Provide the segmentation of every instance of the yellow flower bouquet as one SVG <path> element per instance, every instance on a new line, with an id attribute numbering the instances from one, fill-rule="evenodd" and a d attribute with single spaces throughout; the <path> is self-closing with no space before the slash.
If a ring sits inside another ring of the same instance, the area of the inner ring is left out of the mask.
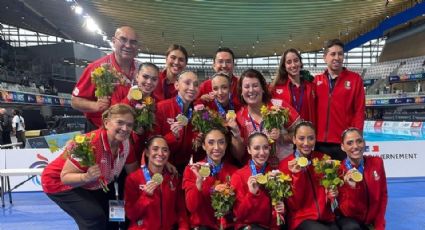
<path id="1" fill-rule="evenodd" d="M 339 172 L 340 162 L 339 160 L 332 160 L 328 155 L 324 155 L 322 159 L 320 161 L 317 157 L 312 160 L 312 163 L 314 167 L 315 172 L 321 177 L 320 183 L 326 190 L 327 191 L 332 190 L 336 191 L 338 187 L 341 187 L 344 183 L 342 176 Z M 331 207 L 333 211 L 338 205 L 337 200 L 333 197 L 328 197 L 331 201 Z"/>
<path id="2" fill-rule="evenodd" d="M 119 79 L 117 76 L 117 72 L 110 64 L 106 63 L 94 69 L 91 74 L 91 81 L 95 84 L 96 88 L 95 92 L 95 96 L 99 98 L 100 97 L 111 96 L 115 88 L 115 85 L 119 83 Z"/>
<path id="3" fill-rule="evenodd" d="M 65 150 L 66 154 L 80 163 L 80 165 L 84 167 L 88 167 L 92 166 L 96 164 L 94 152 L 94 148 L 91 143 L 94 136 L 94 134 L 87 136 L 78 134 L 68 144 Z M 100 176 L 98 181 L 102 188 L 105 193 L 109 191 L 106 180 L 104 176 Z"/>
<path id="4" fill-rule="evenodd" d="M 289 110 L 286 108 L 284 108 L 276 106 L 272 106 L 269 108 L 264 105 L 261 107 L 262 123 L 263 126 L 267 132 L 271 132 L 275 128 L 279 130 L 279 132 L 286 122 L 288 121 L 289 117 Z M 277 158 L 276 157 L 276 145 L 275 140 L 269 139 L 269 141 L 271 145 L 271 156 L 269 160 L 273 157 Z"/>
<path id="5" fill-rule="evenodd" d="M 293 195 L 291 184 L 292 179 L 289 175 L 285 174 L 278 170 L 272 170 L 265 175 L 259 174 L 257 179 L 258 183 L 263 185 L 267 191 L 270 197 L 273 207 L 276 206 L 279 201 L 283 201 L 284 198 L 287 198 Z M 275 211 L 275 208 L 273 211 L 273 215 L 276 219 L 279 226 L 283 223 L 283 216 Z"/>
<path id="6" fill-rule="evenodd" d="M 130 105 L 135 109 L 136 113 L 134 129 L 137 133 L 140 129 L 151 131 L 155 122 L 155 107 L 154 100 L 151 96 L 143 97 L 143 95 L 141 91 L 137 88 L 132 88 L 131 91 L 132 98 L 130 101 Z"/>

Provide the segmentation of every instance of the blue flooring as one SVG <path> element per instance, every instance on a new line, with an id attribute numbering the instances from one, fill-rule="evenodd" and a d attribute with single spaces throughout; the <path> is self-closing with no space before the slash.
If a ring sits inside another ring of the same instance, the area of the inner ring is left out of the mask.
<path id="1" fill-rule="evenodd" d="M 7 196 L 6 199 L 7 203 L 5 208 L 0 208 L 0 230 L 25 230 L 29 229 L 34 230 L 57 229 L 65 230 L 78 229 L 74 221 L 48 198 L 46 195 L 40 192 L 30 192 L 26 193 L 13 193 L 13 205 L 9 205 Z M 425 178 L 405 178 L 401 179 L 388 179 L 389 200 L 386 214 L 387 226 L 387 230 L 425 230 Z"/>

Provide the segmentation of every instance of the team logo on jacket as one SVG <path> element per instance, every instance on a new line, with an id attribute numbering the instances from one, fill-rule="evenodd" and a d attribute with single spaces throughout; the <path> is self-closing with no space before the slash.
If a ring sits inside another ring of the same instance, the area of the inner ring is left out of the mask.
<path id="1" fill-rule="evenodd" d="M 277 89 L 276 92 L 278 94 L 282 94 L 283 93 L 283 89 Z"/>
<path id="2" fill-rule="evenodd" d="M 79 92 L 79 90 L 76 86 L 73 91 L 73 94 L 76 96 L 78 96 Z"/>
<path id="3" fill-rule="evenodd" d="M 380 177 L 376 170 L 374 170 L 373 173 L 374 180 L 377 181 L 381 178 Z"/>
<path id="4" fill-rule="evenodd" d="M 319 80 L 318 82 L 317 80 L 317 86 L 321 86 L 319 85 L 323 84 L 323 81 Z"/>
<path id="5" fill-rule="evenodd" d="M 349 81 L 345 81 L 344 85 L 347 90 L 351 89 L 351 82 Z"/>

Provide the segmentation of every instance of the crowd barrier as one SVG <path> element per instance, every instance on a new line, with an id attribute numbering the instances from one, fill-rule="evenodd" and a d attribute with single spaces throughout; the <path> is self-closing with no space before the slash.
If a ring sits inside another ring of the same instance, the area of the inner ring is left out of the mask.
<path id="1" fill-rule="evenodd" d="M 425 177 L 425 170 L 422 169 L 425 161 L 425 137 L 419 140 L 399 141 L 367 141 L 365 154 L 380 156 L 384 161 L 387 177 L 397 178 L 398 177 Z M 40 148 L 38 149 L 6 149 L 0 150 L 0 169 L 20 169 L 43 168 L 61 153 L 61 149 L 57 149 L 53 152 L 47 148 Z M 424 127 L 422 122 L 399 122 L 377 121 L 365 121 L 365 130 L 380 130 L 385 133 L 388 129 L 388 134 L 412 135 L 412 134 L 422 136 Z M 28 182 L 17 188 L 13 191 L 41 191 L 40 177 L 36 176 Z M 10 184 L 12 188 L 29 177 L 24 175 L 22 176 L 15 176 L 10 178 Z M 61 140 L 59 144 L 64 144 L 65 140 Z"/>

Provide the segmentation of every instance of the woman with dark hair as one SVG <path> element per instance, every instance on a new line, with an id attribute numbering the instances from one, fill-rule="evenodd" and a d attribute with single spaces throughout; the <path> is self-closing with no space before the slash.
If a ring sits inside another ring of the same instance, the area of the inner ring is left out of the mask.
<path id="1" fill-rule="evenodd" d="M 160 76 L 159 83 L 155 90 L 153 94 L 159 101 L 175 97 L 177 95 L 177 91 L 174 85 L 177 80 L 178 75 L 184 70 L 187 64 L 188 60 L 188 54 L 186 50 L 182 45 L 173 44 L 166 50 L 166 65 L 164 70 L 160 72 Z"/>
<path id="2" fill-rule="evenodd" d="M 320 184 L 320 177 L 316 174 L 312 162 L 314 158 L 320 159 L 324 158 L 324 154 L 313 151 L 316 140 L 315 129 L 312 123 L 307 121 L 303 121 L 295 125 L 293 141 L 296 146 L 296 150 L 287 158 L 280 162 L 279 170 L 286 174 L 290 175 L 292 179 L 291 183 L 292 187 L 293 195 L 286 199 L 287 208 L 288 212 L 287 217 L 289 230 L 333 230 L 339 229 L 335 223 L 335 216 L 331 210 L 331 203 L 327 197 L 335 197 L 338 191 L 326 191 L 324 187 Z M 306 164 L 300 163 L 302 158 L 306 159 Z"/>
<path id="3" fill-rule="evenodd" d="M 130 87 L 124 85 L 120 85 L 116 86 L 115 92 L 111 97 L 111 105 L 119 103 L 127 104 L 133 107 L 136 111 L 139 109 L 138 106 L 148 106 L 145 104 L 154 104 L 149 108 L 155 108 L 154 105 L 158 100 L 154 97 L 153 92 L 156 88 L 158 84 L 159 80 L 159 69 L 156 65 L 152 63 L 147 62 L 139 65 L 138 72 L 135 80 L 136 85 L 130 88 Z M 140 161 L 142 151 L 144 147 L 143 142 L 151 133 L 150 130 L 143 130 L 143 128 L 136 126 L 132 134 L 131 139 L 133 141 L 137 160 Z M 139 102 L 134 101 L 132 97 L 132 91 L 134 88 L 138 89 L 142 94 L 142 98 L 137 100 Z"/>
<path id="4" fill-rule="evenodd" d="M 231 110 L 235 112 L 239 110 L 241 106 L 237 103 L 234 103 L 233 96 L 231 90 L 231 82 L 230 77 L 227 73 L 223 72 L 218 72 L 210 78 L 212 89 L 210 93 L 214 98 L 210 101 L 203 101 L 199 99 L 195 102 L 198 104 L 202 103 L 211 109 L 216 111 L 224 118 L 226 118 L 227 111 Z"/>
<path id="5" fill-rule="evenodd" d="M 291 143 L 291 139 L 287 132 L 297 123 L 300 118 L 295 109 L 283 101 L 275 106 L 286 108 L 289 110 L 289 119 L 283 126 L 281 130 L 277 129 L 274 129 L 269 132 L 263 128 L 263 119 L 261 113 L 261 107 L 264 106 L 270 107 L 273 105 L 268 90 L 266 82 L 262 74 L 258 71 L 254 69 L 248 69 L 242 73 L 241 77 L 238 82 L 238 96 L 243 106 L 237 113 L 237 121 L 241 131 L 240 134 L 246 146 L 248 136 L 254 132 L 262 132 L 268 135 L 268 137 L 276 142 L 276 155 L 269 157 L 273 168 L 277 167 L 279 161 L 283 159 L 291 153 L 293 148 Z"/>
<path id="6" fill-rule="evenodd" d="M 307 70 L 303 70 L 303 65 L 300 53 L 295 49 L 292 48 L 285 51 L 281 57 L 278 70 L 274 80 L 270 85 L 270 90 L 273 101 L 284 101 L 296 109 L 302 119 L 310 121 L 314 123 L 315 121 L 315 102 L 314 104 L 315 97 L 314 86 L 312 82 L 314 78 Z"/>
<path id="7" fill-rule="evenodd" d="M 247 149 L 251 158 L 248 163 L 242 168 L 238 170 L 232 175 L 231 184 L 235 190 L 236 196 L 236 200 L 233 209 L 236 221 L 236 229 L 254 229 L 258 230 L 267 229 L 277 229 L 276 218 L 272 218 L 273 207 L 269 196 L 264 187 L 257 182 L 257 178 L 259 174 L 264 175 L 272 169 L 267 162 L 270 155 L 270 147 L 268 138 L 264 133 L 257 132 L 250 135 L 248 139 Z M 275 208 L 277 213 L 283 214 L 285 209 L 283 202 L 278 202 Z"/>
<path id="8" fill-rule="evenodd" d="M 41 178 L 43 190 L 47 195 L 51 199 L 56 203 L 75 220 L 78 225 L 79 229 L 116 229 L 119 227 L 112 222 L 108 222 L 109 212 L 109 205 L 108 201 L 117 199 L 123 195 L 116 190 L 119 186 L 116 180 L 124 167 L 127 173 L 129 173 L 137 169 L 133 148 L 129 141 L 129 137 L 131 133 L 134 122 L 134 111 L 130 106 L 123 104 L 116 104 L 104 112 L 102 116 L 103 122 L 103 127 L 89 133 L 85 134 L 85 138 L 90 138 L 90 145 L 94 147 L 95 166 L 84 166 L 80 163 L 81 159 L 76 158 L 70 153 L 75 147 L 77 140 L 69 142 L 63 153 L 47 166 L 44 170 Z M 109 191 L 105 192 L 104 187 L 101 183 L 99 177 L 107 186 Z"/>
<path id="9" fill-rule="evenodd" d="M 339 227 L 343 230 L 353 229 L 364 230 L 370 229 L 385 230 L 385 215 L 388 198 L 386 175 L 382 158 L 375 156 L 364 156 L 365 146 L 365 141 L 359 129 L 355 128 L 349 128 L 342 133 L 341 148 L 348 156 L 341 164 L 341 170 L 344 175 L 345 184 L 339 188 L 339 194 L 338 199 L 341 216 L 337 221 Z"/>
<path id="10" fill-rule="evenodd" d="M 130 223 L 129 230 L 143 229 L 189 229 L 189 227 L 184 200 L 184 193 L 181 187 L 180 180 L 177 174 L 171 174 L 165 169 L 170 155 L 170 150 L 165 139 L 161 136 L 153 136 L 146 142 L 146 148 L 144 152 L 145 160 L 146 164 L 142 165 L 140 169 L 132 173 L 127 177 L 125 187 L 125 210 Z"/>
<path id="11" fill-rule="evenodd" d="M 219 224 L 216 217 L 214 215 L 214 211 L 211 205 L 211 191 L 217 183 L 223 183 L 230 182 L 231 175 L 238 169 L 228 162 L 224 160 L 226 149 L 229 141 L 223 129 L 218 128 L 214 128 L 203 135 L 202 146 L 206 153 L 207 157 L 203 160 L 192 165 L 188 165 L 184 171 L 183 182 L 183 188 L 185 191 L 186 205 L 190 213 L 191 228 L 212 229 L 219 229 Z M 201 177 L 200 170 L 203 167 L 209 167 L 211 174 L 205 177 Z M 232 224 L 233 220 L 226 224 L 228 226 Z"/>

